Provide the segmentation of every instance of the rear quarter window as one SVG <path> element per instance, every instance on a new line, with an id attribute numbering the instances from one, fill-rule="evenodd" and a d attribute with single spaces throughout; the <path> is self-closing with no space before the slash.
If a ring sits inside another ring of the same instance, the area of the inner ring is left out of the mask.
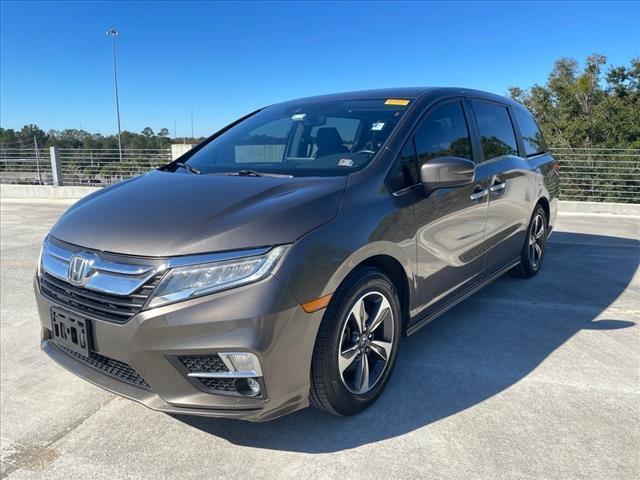
<path id="1" fill-rule="evenodd" d="M 526 156 L 529 157 L 539 154 L 544 153 L 546 149 L 540 130 L 532 115 L 527 110 L 519 108 L 514 108 L 513 110 L 522 138 Z"/>

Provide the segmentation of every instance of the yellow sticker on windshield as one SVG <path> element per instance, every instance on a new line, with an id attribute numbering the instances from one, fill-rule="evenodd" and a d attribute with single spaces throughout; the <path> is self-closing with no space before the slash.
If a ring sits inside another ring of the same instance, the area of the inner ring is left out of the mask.
<path id="1" fill-rule="evenodd" d="M 406 99 L 388 99 L 385 101 L 385 105 L 397 105 L 404 106 L 408 105 L 410 101 Z"/>

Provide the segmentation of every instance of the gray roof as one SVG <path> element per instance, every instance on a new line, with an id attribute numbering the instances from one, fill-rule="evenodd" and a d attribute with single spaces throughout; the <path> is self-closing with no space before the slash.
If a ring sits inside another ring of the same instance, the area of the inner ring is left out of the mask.
<path id="1" fill-rule="evenodd" d="M 492 99 L 516 105 L 520 105 L 515 102 L 505 97 L 488 92 L 478 90 L 459 87 L 403 87 L 401 88 L 393 88 L 375 89 L 336 93 L 324 95 L 313 96 L 291 100 L 291 102 L 310 101 L 337 100 L 369 99 L 378 98 L 395 98 L 412 99 L 420 97 L 424 94 L 429 93 L 435 96 L 448 96 L 464 94 L 487 99 Z"/>

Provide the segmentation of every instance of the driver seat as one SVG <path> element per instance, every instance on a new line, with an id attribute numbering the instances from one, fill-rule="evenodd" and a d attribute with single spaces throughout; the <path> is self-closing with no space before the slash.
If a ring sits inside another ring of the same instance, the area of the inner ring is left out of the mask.
<path id="1" fill-rule="evenodd" d="M 341 153 L 350 153 L 349 149 L 343 144 L 343 141 L 338 131 L 335 127 L 326 127 L 318 129 L 316 136 L 316 143 L 318 148 L 314 158 L 318 158 Z"/>

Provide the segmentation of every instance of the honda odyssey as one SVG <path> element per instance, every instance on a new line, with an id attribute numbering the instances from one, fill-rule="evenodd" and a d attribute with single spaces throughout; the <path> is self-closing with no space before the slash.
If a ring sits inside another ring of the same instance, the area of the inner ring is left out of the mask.
<path id="1" fill-rule="evenodd" d="M 412 334 L 468 296 L 510 270 L 522 278 L 536 275 L 543 264 L 546 240 L 556 220 L 559 165 L 546 150 L 539 129 L 530 113 L 520 104 L 492 94 L 457 88 L 405 88 L 338 94 L 291 101 L 262 108 L 225 127 L 172 163 L 88 195 L 68 210 L 45 238 L 35 279 L 35 289 L 42 329 L 42 349 L 59 364 L 96 385 L 164 412 L 257 420 L 271 419 L 310 405 L 334 415 L 352 415 L 370 406 L 385 389 L 397 358 L 400 336 Z"/>

